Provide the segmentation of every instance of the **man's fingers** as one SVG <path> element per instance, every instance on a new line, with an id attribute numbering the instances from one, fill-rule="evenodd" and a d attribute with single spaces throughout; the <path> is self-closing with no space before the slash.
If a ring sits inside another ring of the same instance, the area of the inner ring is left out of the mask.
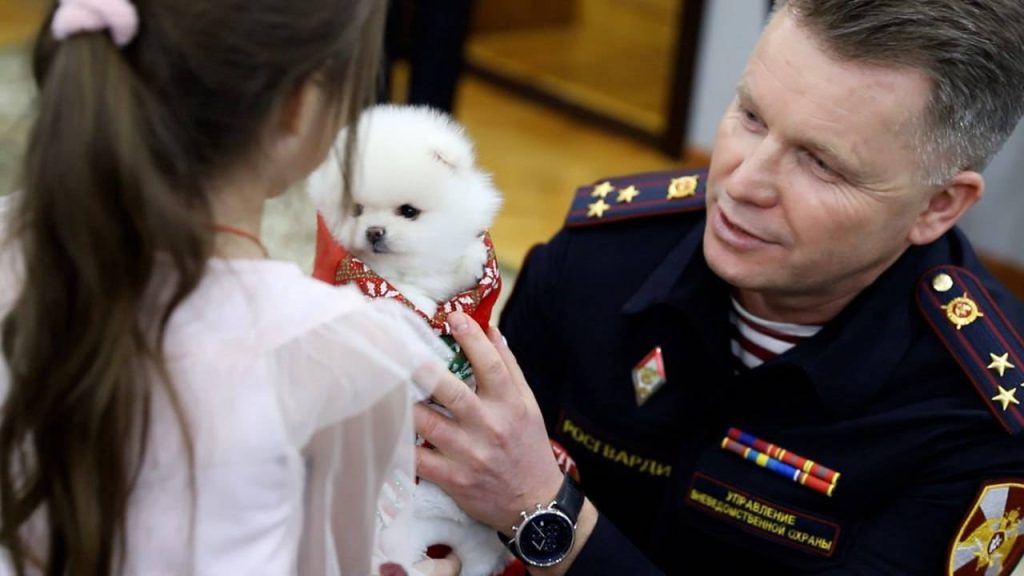
<path id="1" fill-rule="evenodd" d="M 441 453 L 433 449 L 422 446 L 416 447 L 416 475 L 439 486 L 444 487 L 450 483 L 450 478 L 452 463 L 448 458 Z"/>
<path id="2" fill-rule="evenodd" d="M 501 393 L 505 381 L 508 377 L 509 372 L 502 357 L 477 323 L 464 313 L 453 313 L 448 316 L 448 321 L 452 328 L 453 335 L 472 365 L 475 378 L 481 393 Z"/>
<path id="3" fill-rule="evenodd" d="M 474 422 L 480 414 L 480 402 L 468 385 L 449 372 L 435 373 L 430 377 L 431 383 L 429 387 L 433 399 L 447 409 L 455 418 L 465 422 Z M 428 387 L 420 383 L 424 388 Z"/>
<path id="4" fill-rule="evenodd" d="M 487 334 L 488 338 L 497 350 L 506 368 L 509 372 L 516 384 L 524 388 L 529 388 L 528 384 L 522 371 L 518 363 L 506 342 L 504 337 L 496 326 L 490 326 Z"/>
<path id="5" fill-rule="evenodd" d="M 452 445 L 460 445 L 455 437 L 463 432 L 451 419 L 425 404 L 417 403 L 413 408 L 414 425 L 416 433 L 432 445 L 446 452 Z"/>

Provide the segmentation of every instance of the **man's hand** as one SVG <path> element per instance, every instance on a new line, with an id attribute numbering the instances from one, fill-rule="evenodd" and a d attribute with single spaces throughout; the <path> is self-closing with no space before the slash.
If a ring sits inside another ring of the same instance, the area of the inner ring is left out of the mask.
<path id="1" fill-rule="evenodd" d="M 468 514 L 506 534 L 519 522 L 520 512 L 551 501 L 559 490 L 563 476 L 554 460 L 539 407 L 515 359 L 496 328 L 490 327 L 486 334 L 466 314 L 454 313 L 447 317 L 455 338 L 472 364 L 478 389 L 475 395 L 464 382 L 447 373 L 435 375 L 433 398 L 451 412 L 450 418 L 423 405 L 415 406 L 416 431 L 435 448 L 417 448 L 417 475 L 438 485 L 456 501 Z"/>

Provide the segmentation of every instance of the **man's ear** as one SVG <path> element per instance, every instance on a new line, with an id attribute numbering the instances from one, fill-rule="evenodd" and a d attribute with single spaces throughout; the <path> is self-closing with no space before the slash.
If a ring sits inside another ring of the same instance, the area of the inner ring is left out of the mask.
<path id="1" fill-rule="evenodd" d="M 907 238 L 911 244 L 920 245 L 932 242 L 954 226 L 970 207 L 980 200 L 984 192 L 984 178 L 976 171 L 962 171 L 955 176 L 942 188 L 932 193 L 925 208 L 919 215 Z"/>

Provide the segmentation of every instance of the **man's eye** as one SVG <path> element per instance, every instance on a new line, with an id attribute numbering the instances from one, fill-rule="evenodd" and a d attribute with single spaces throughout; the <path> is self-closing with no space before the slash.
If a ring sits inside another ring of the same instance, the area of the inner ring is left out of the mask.
<path id="1" fill-rule="evenodd" d="M 362 204 L 355 203 L 353 207 L 353 213 L 355 217 L 359 217 L 363 214 L 364 208 Z"/>
<path id="2" fill-rule="evenodd" d="M 804 151 L 803 155 L 806 163 L 810 165 L 810 168 L 820 179 L 832 182 L 837 181 L 841 179 L 841 175 L 834 170 L 829 164 L 818 156 L 808 151 Z"/>
<path id="3" fill-rule="evenodd" d="M 421 210 L 411 205 L 407 204 L 404 204 L 398 208 L 396 212 L 399 215 L 407 219 L 412 220 L 418 217 L 421 212 Z"/>
<path id="4" fill-rule="evenodd" d="M 744 129 L 759 133 L 765 130 L 765 124 L 757 114 L 743 108 L 739 108 L 740 122 Z"/>
<path id="5" fill-rule="evenodd" d="M 740 108 L 740 112 L 742 115 L 743 122 L 748 128 L 757 129 L 763 128 L 764 124 L 758 115 L 748 110 Z"/>

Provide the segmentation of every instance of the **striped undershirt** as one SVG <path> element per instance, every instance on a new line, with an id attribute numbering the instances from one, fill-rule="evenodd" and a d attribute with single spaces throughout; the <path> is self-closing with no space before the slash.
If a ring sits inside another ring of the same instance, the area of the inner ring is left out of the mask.
<path id="1" fill-rule="evenodd" d="M 738 361 L 740 365 L 746 368 L 755 368 L 770 359 L 787 351 L 803 339 L 813 336 L 822 328 L 817 325 L 804 325 L 783 323 L 762 319 L 745 310 L 733 296 L 730 321 L 733 326 L 731 345 L 732 354 Z"/>

